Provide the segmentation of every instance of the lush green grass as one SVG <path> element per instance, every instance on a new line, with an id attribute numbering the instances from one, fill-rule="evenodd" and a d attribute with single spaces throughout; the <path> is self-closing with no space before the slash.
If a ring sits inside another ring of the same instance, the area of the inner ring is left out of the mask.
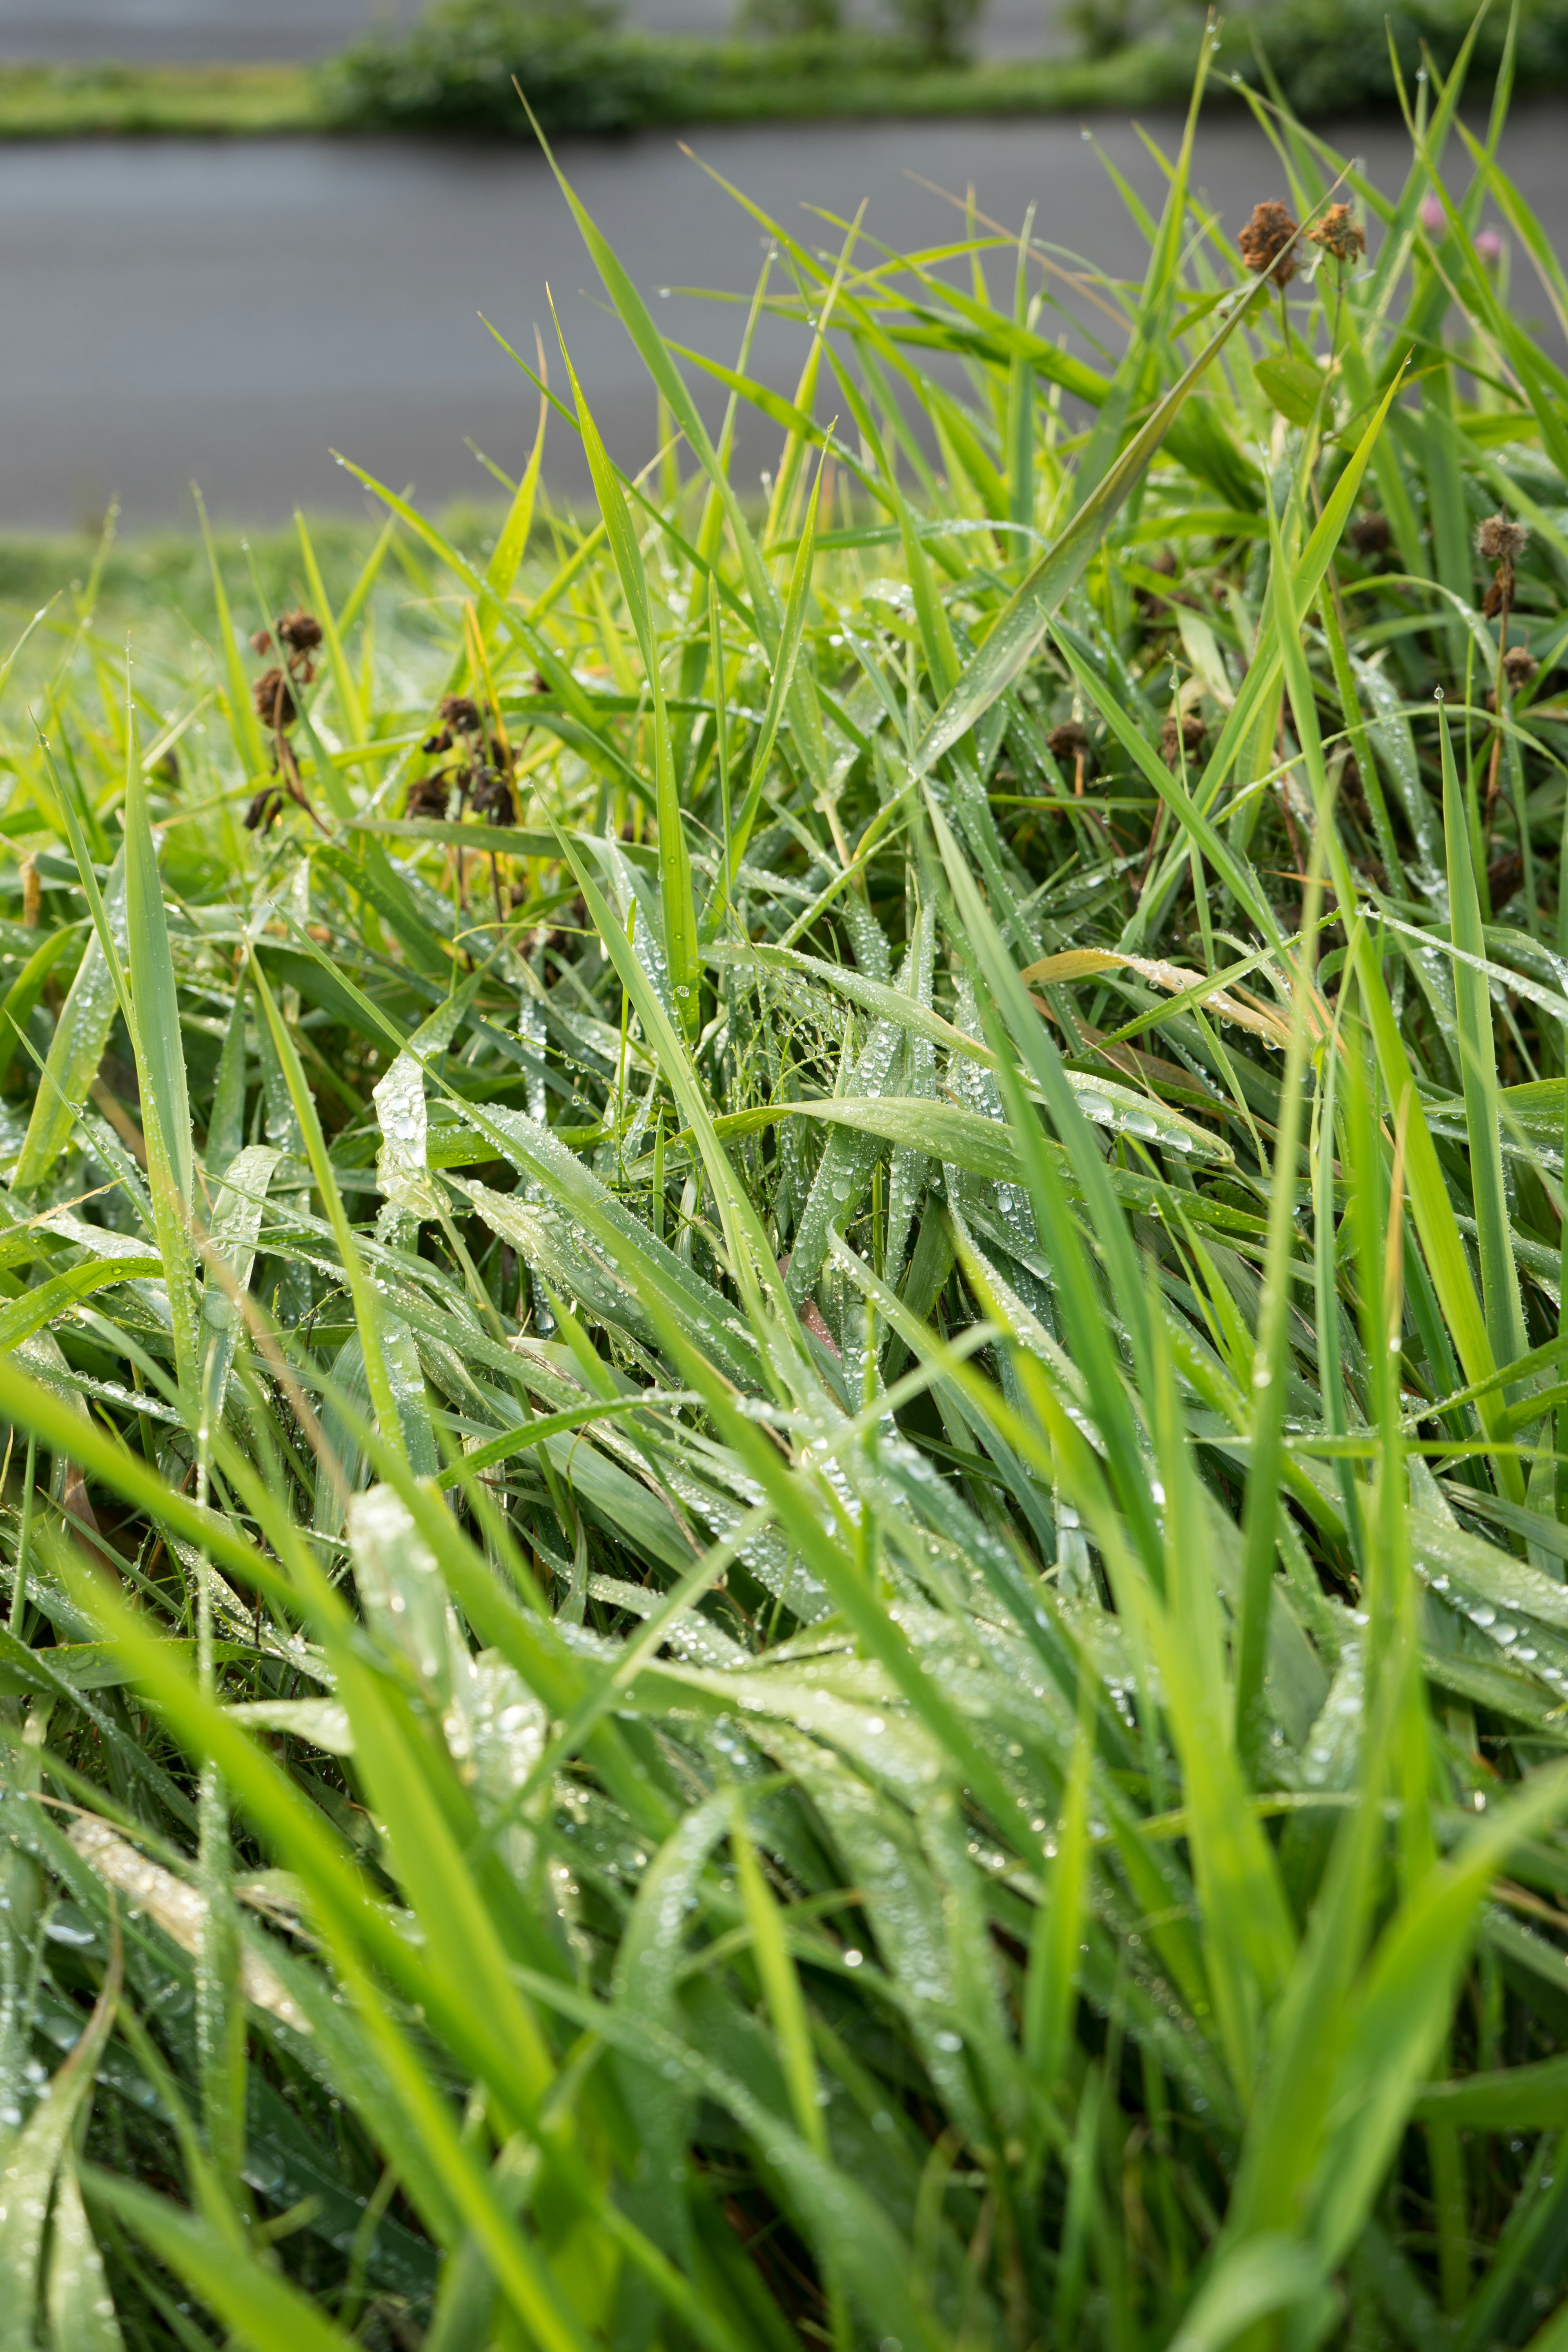
<path id="1" fill-rule="evenodd" d="M 761 44 L 613 35 L 594 37 L 558 80 L 552 63 L 528 79 L 548 127 L 558 131 L 617 131 L 698 121 L 752 121 L 864 116 L 1013 115 L 1175 102 L 1188 81 L 1188 54 L 1144 45 L 1107 60 L 1027 59 L 999 65 L 932 66 L 888 42 L 786 44 L 782 59 Z M 485 81 L 478 100 L 468 78 L 437 89 L 378 58 L 354 68 L 131 66 L 0 67 L 0 139 L 53 139 L 100 135 L 236 136 L 387 130 L 484 129 L 507 137 L 527 130 L 506 72 Z"/>
<path id="2" fill-rule="evenodd" d="M 765 516 L 743 505 L 672 355 L 590 219 L 584 241 L 665 401 L 668 446 L 637 481 L 615 472 L 572 382 L 548 431 L 585 436 L 601 519 L 552 520 L 526 478 L 499 531 L 450 536 L 385 493 L 387 537 L 223 547 L 204 589 L 178 549 L 79 565 L 6 673 L 0 843 L 3 1070 L 0 1942 L 0 2345 L 671 2352 L 1518 2347 L 1563 2352 L 1568 2257 L 1568 1363 L 1561 1327 L 1568 1006 L 1566 383 L 1509 309 L 1507 275 L 1529 249 L 1562 310 L 1568 282 L 1484 144 L 1472 196 L 1430 206 L 1460 148 L 1453 84 L 1423 93 L 1407 184 L 1382 193 L 1284 121 L 1272 196 L 1315 226 L 1337 188 L 1374 241 L 1284 289 L 1247 276 L 1192 195 L 1184 146 L 1137 286 L 984 231 L 940 267 L 847 243 L 834 267 L 778 229 L 757 300 L 800 329 L 795 400 L 725 375 L 781 432 Z M 1059 300 L 1089 311 L 1102 349 L 1069 357 Z M 1509 220 L 1511 266 L 1473 242 L 1483 205 Z M 20 551 L 0 588 L 30 601 L 39 559 Z"/>
<path id="3" fill-rule="evenodd" d="M 110 63 L 79 65 L 6 65 L 0 68 L 0 138 L 53 139 L 103 135 L 249 135 L 318 131 L 325 125 L 319 75 L 304 66 L 132 65 Z"/>
<path id="4" fill-rule="evenodd" d="M 96 629 L 110 636 L 133 632 L 143 652 L 179 667 L 188 664 L 195 644 L 209 638 L 217 622 L 215 568 L 192 509 L 192 527 L 121 536 L 117 510 L 111 510 L 100 531 L 73 533 L 0 534 L 0 625 L 12 643 L 39 609 L 50 607 L 49 624 L 23 649 L 16 674 L 23 698 L 50 674 L 59 633 L 75 627 L 85 604 Z M 308 598 L 310 584 L 296 528 L 239 529 L 218 523 L 211 539 L 219 576 L 247 575 L 252 562 L 273 601 L 296 605 Z M 309 526 L 317 566 L 334 606 L 347 597 L 376 548 L 384 527 L 369 519 L 316 517 Z M 416 627 L 431 583 L 402 532 L 391 541 L 372 595 L 379 620 L 405 641 Z M 496 504 L 455 503 L 437 518 L 442 531 L 480 563 L 487 560 L 508 509 L 499 496 Z"/>

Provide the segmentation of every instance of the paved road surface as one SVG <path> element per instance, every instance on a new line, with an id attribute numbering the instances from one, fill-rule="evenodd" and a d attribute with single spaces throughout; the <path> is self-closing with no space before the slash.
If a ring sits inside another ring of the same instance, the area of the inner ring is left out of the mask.
<path id="1" fill-rule="evenodd" d="M 524 152 L 282 141 L 0 147 L 0 528 L 72 526 L 120 492 L 129 528 L 190 515 L 187 483 L 197 477 L 217 512 L 258 521 L 360 497 L 329 454 L 333 447 L 433 505 L 486 489 L 464 436 L 515 472 L 534 428 L 535 396 L 479 323 L 480 310 L 529 351 L 552 289 L 587 395 L 617 454 L 640 461 L 652 448 L 654 399 L 622 330 L 605 311 L 575 228 L 541 159 Z M 697 134 L 704 156 L 780 218 L 808 226 L 803 198 L 844 215 L 868 198 L 868 228 L 908 247 L 952 235 L 959 216 L 909 173 L 960 192 L 973 179 L 984 206 L 1010 225 L 1036 202 L 1037 234 L 1121 272 L 1139 268 L 1142 251 L 1092 149 L 1071 123 L 955 122 L 773 128 Z M 566 167 L 638 283 L 750 288 L 761 257 L 755 226 L 664 136 L 568 150 Z M 1223 117 L 1204 134 L 1197 178 L 1234 232 L 1258 196 L 1284 192 L 1262 143 L 1245 123 Z M 1543 107 L 1517 116 L 1504 158 L 1551 228 L 1568 232 L 1567 111 Z M 674 296 L 654 310 L 677 339 L 731 354 L 740 326 L 735 311 Z M 1401 175 L 1401 138 L 1384 123 L 1350 134 L 1384 187 Z M 1158 175 L 1128 125 L 1101 129 L 1105 150 L 1150 196 Z M 557 419 L 548 440 L 554 479 L 574 488 L 584 480 L 577 446 Z M 781 331 L 761 356 L 785 381 L 799 363 Z M 744 467 L 767 464 L 777 438 L 769 428 L 742 443 Z"/>

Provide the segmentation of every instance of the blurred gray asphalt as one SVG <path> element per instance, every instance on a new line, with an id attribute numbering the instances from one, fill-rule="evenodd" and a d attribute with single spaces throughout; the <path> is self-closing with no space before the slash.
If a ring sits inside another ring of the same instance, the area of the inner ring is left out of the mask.
<path id="1" fill-rule="evenodd" d="M 0 0 L 0 58 L 77 59 L 113 56 L 140 61 L 200 58 L 257 61 L 321 57 L 379 24 L 395 26 L 418 16 L 423 0 Z M 988 0 L 980 41 L 988 55 L 1037 52 L 1056 41 L 1056 0 Z M 734 0 L 626 0 L 626 19 L 653 31 L 718 33 L 733 22 Z M 848 0 L 846 13 L 853 17 L 874 17 L 877 0 Z"/>
<path id="2" fill-rule="evenodd" d="M 654 397 L 622 329 L 609 315 L 568 211 L 541 157 L 521 148 L 285 140 L 0 145 L 0 529 L 76 527 L 120 494 L 128 528 L 188 518 L 194 477 L 218 514 L 259 523 L 306 507 L 354 506 L 363 493 L 331 460 L 334 447 L 396 488 L 412 479 L 423 502 L 494 494 L 466 439 L 515 474 L 532 437 L 536 396 L 480 324 L 479 311 L 530 354 L 535 322 L 549 335 L 551 289 L 587 396 L 617 455 L 639 463 L 653 447 Z M 1119 275 L 1142 269 L 1142 245 L 1091 145 L 1071 121 L 785 125 L 696 132 L 692 144 L 776 218 L 826 244 L 802 202 L 847 216 L 866 198 L 868 232 L 906 248 L 956 236 L 962 216 L 912 174 L 960 195 L 973 182 L 982 207 L 1015 230 L 1032 202 L 1037 235 Z M 665 134 L 566 147 L 564 167 L 674 338 L 731 358 L 742 321 L 734 308 L 656 293 L 665 284 L 749 291 L 762 258 L 757 226 Z M 1284 192 L 1265 144 L 1246 120 L 1222 114 L 1202 131 L 1196 177 L 1233 235 L 1258 197 Z M 1509 131 L 1503 159 L 1552 231 L 1568 231 L 1568 109 L 1521 108 Z M 1405 152 L 1398 129 L 1383 121 L 1341 133 L 1386 189 L 1403 177 Z M 1104 151 L 1150 201 L 1161 177 L 1130 123 L 1101 120 L 1095 131 Z M 586 475 L 570 428 L 552 421 L 546 471 L 563 488 L 582 488 Z M 783 328 L 763 333 L 756 362 L 779 383 L 793 383 L 799 351 Z M 199 0 L 121 0 L 117 21 L 171 19 Z M 739 444 L 743 469 L 770 463 L 777 435 L 752 423 Z M 310 0 L 313 20 L 363 16 L 367 0 Z M 0 26 L 16 24 L 39 0 L 0 0 Z M 112 0 L 58 0 L 62 10 L 113 14 Z M 205 0 L 208 17 L 253 16 L 232 0 Z M 1153 117 L 1146 127 L 1169 149 L 1180 126 Z M 278 0 L 273 26 L 308 0 Z"/>
<path id="3" fill-rule="evenodd" d="M 193 59 L 267 61 L 323 56 L 382 21 L 405 20 L 419 14 L 420 0 L 0 0 L 0 58 L 80 59 L 111 57 L 136 61 Z"/>

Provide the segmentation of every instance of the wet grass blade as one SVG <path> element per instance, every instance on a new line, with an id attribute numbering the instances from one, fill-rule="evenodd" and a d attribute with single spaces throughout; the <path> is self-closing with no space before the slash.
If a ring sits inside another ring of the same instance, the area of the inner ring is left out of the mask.
<path id="1" fill-rule="evenodd" d="M 680 1026 L 690 1036 L 701 1024 L 696 914 L 675 769 L 674 748 L 665 698 L 661 659 L 643 558 L 628 509 L 563 341 L 562 344 L 589 465 L 612 555 L 640 651 L 651 704 L 650 719 L 655 760 L 660 887 L 665 950 Z"/>
<path id="2" fill-rule="evenodd" d="M 1221 329 L 1193 362 L 1077 510 L 1068 525 L 1029 572 L 992 625 L 984 644 L 944 700 L 916 750 L 915 771 L 923 775 L 960 742 L 994 702 L 1015 682 L 1038 646 L 1049 622 L 1095 552 L 1117 513 L 1142 478 L 1189 394 L 1259 299 L 1261 284 L 1236 297 Z"/>
<path id="3" fill-rule="evenodd" d="M 1438 708 L 1451 937 L 1455 949 L 1454 984 L 1474 1212 L 1478 1228 L 1483 1304 L 1494 1361 L 1508 1364 L 1524 1354 L 1527 1344 L 1516 1274 L 1501 1151 L 1501 1126 L 1490 992 L 1485 977 L 1460 957 L 1485 957 L 1485 939 L 1469 846 L 1469 835 L 1446 709 Z"/>

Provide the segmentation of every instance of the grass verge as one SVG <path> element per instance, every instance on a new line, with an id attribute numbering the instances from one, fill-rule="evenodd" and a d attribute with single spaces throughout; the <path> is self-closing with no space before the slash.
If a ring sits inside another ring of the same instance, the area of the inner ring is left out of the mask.
<path id="1" fill-rule="evenodd" d="M 1025 116 L 1184 105 L 1202 37 L 1195 26 L 1127 45 L 1104 57 L 1019 58 L 993 64 L 935 63 L 910 42 L 846 31 L 763 42 L 642 35 L 582 16 L 543 16 L 500 0 L 456 0 L 399 39 L 368 39 L 323 67 L 26 67 L 0 68 L 0 137 L 382 131 L 531 138 L 512 85 L 521 82 L 546 134 L 599 135 L 699 123 L 890 117 Z M 1243 89 L 1266 88 L 1304 117 L 1396 107 L 1401 77 L 1412 81 L 1425 59 L 1447 74 L 1468 37 L 1468 0 L 1272 0 L 1268 9 L 1223 22 L 1206 58 L 1215 99 L 1236 105 Z M 1485 18 L 1476 40 L 1476 68 L 1495 74 L 1508 45 L 1510 75 L 1520 90 L 1543 96 L 1568 89 L 1568 0 L 1521 0 L 1512 13 Z"/>
<path id="2" fill-rule="evenodd" d="M 884 44 L 870 45 L 828 69 L 779 66 L 751 44 L 619 37 L 594 62 L 587 89 L 563 106 L 545 98 L 542 118 L 552 131 L 621 131 L 681 123 L 963 115 L 1017 115 L 1178 103 L 1189 79 L 1186 58 L 1151 47 L 1103 62 L 1046 59 L 938 68 L 912 64 Z M 304 66 L 0 66 L 0 140 L 168 136 L 230 137 L 458 127 L 442 103 L 408 108 L 379 98 L 345 98 L 341 79 Z M 510 119 L 497 126 L 502 135 L 516 135 Z M 461 127 L 473 128 L 465 100 Z"/>
<path id="3" fill-rule="evenodd" d="M 532 466 L 480 544 L 380 489 L 382 534 L 216 549 L 199 608 L 168 555 L 79 572 L 8 657 L 0 717 L 0 2257 L 15 2346 L 597 2352 L 997 2352 L 1444 2344 L 1563 2352 L 1568 1983 L 1568 553 L 1563 378 L 1510 303 L 1514 259 L 1568 312 L 1568 281 L 1495 156 L 1454 119 L 1460 74 L 1422 93 L 1405 181 L 1386 191 L 1266 107 L 1278 160 L 1240 267 L 1192 190 L 1190 131 L 1135 286 L 982 221 L 943 264 L 846 246 L 826 262 L 777 226 L 732 366 L 672 351 L 567 184 L 591 260 L 664 400 L 668 442 L 636 479 L 610 463 L 563 351 L 538 428 L 584 441 L 598 516 L 548 515 Z M 780 432 L 766 513 L 747 508 L 690 394 L 700 367 Z M 802 371 L 788 401 L 748 372 L 761 313 L 795 327 Z M 144 607 L 129 660 L 114 597 Z"/>
<path id="4" fill-rule="evenodd" d="M 327 127 L 319 77 L 311 68 L 295 66 L 139 66 L 106 64 L 0 66 L 0 138 L 11 140 L 150 135 L 235 136 L 316 131 Z"/>

